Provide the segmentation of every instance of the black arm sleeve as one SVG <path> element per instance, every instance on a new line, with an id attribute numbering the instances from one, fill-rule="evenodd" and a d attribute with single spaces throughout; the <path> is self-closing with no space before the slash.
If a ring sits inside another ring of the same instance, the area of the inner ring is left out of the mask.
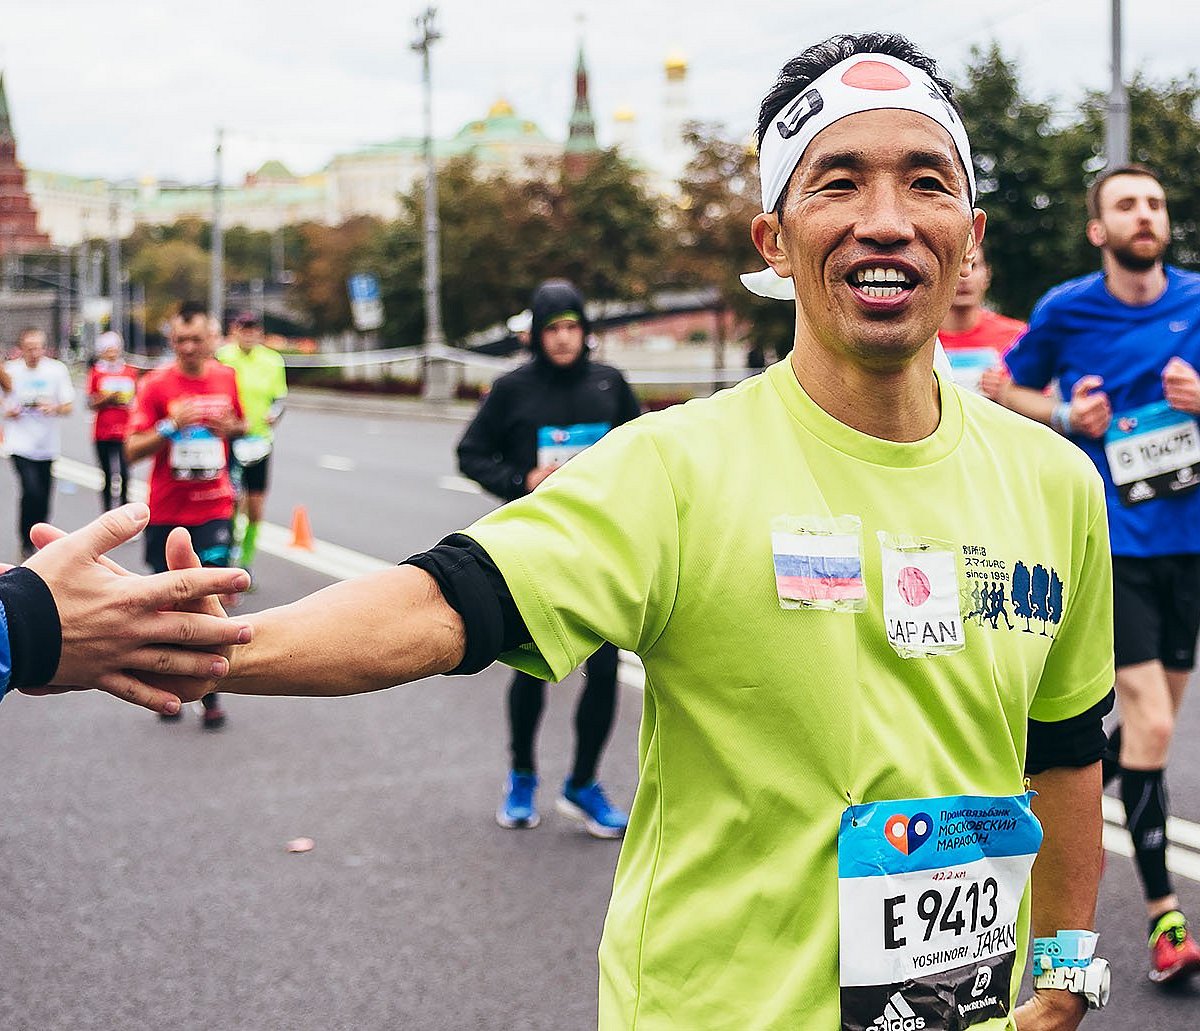
<path id="1" fill-rule="evenodd" d="M 458 466 L 462 474 L 480 484 L 485 490 L 502 499 L 508 501 L 525 495 L 525 471 L 505 459 L 503 428 L 499 420 L 505 405 L 498 399 L 495 388 L 483 402 L 474 418 L 465 431 L 457 447 Z"/>
<path id="2" fill-rule="evenodd" d="M 0 575 L 0 602 L 4 607 L 8 627 L 12 666 L 9 689 L 44 686 L 53 678 L 61 659 L 62 635 L 60 618 L 50 587 L 34 572 L 24 567 L 17 567 Z"/>
<path id="3" fill-rule="evenodd" d="M 1104 699 L 1075 717 L 1055 722 L 1028 721 L 1028 741 L 1025 771 L 1027 775 L 1038 774 L 1052 768 L 1081 768 L 1100 761 L 1107 744 L 1107 738 L 1102 725 L 1103 718 L 1113 709 L 1115 694 L 1111 691 Z"/>
<path id="4" fill-rule="evenodd" d="M 412 556 L 401 564 L 413 564 L 434 578 L 447 602 L 463 618 L 466 641 L 463 661 L 447 675 L 473 674 L 487 667 L 501 654 L 530 642 L 531 637 L 500 571 L 486 551 L 475 541 L 461 534 L 452 534 L 429 551 Z"/>

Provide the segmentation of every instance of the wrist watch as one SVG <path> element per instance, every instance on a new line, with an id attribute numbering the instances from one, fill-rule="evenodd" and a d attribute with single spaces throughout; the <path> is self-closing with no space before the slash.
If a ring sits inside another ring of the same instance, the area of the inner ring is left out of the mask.
<path id="1" fill-rule="evenodd" d="M 1106 1005 L 1109 999 L 1111 979 L 1109 965 L 1105 959 L 1095 958 L 1085 967 L 1058 967 L 1035 975 L 1033 980 L 1035 989 L 1060 989 L 1084 996 L 1089 1009 L 1099 1009 Z"/>
<path id="2" fill-rule="evenodd" d="M 1110 992 L 1110 970 L 1107 961 L 1093 956 L 1098 935 L 1094 932 L 1081 930 L 1058 931 L 1054 938 L 1035 938 L 1033 954 L 1034 989 L 1058 989 L 1084 996 L 1089 1009 L 1099 1009 L 1108 1003 Z"/>

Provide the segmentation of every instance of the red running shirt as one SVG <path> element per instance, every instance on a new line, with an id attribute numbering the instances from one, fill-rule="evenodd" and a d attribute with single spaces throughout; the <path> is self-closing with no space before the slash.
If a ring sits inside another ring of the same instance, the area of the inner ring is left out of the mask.
<path id="1" fill-rule="evenodd" d="M 203 376 L 196 378 L 185 377 L 175 365 L 148 373 L 139 383 L 136 403 L 129 428 L 130 434 L 152 429 L 159 420 L 169 417 L 169 407 L 175 401 L 190 397 L 199 402 L 207 424 L 232 411 L 239 418 L 243 417 L 234 370 L 211 360 L 205 364 Z M 149 488 L 150 524 L 194 526 L 213 520 L 232 518 L 234 496 L 226 462 L 216 477 L 207 479 L 179 479 L 173 474 L 171 461 L 172 445 L 155 453 Z"/>
<path id="2" fill-rule="evenodd" d="M 1027 327 L 1024 322 L 1006 317 L 994 312 L 983 309 L 979 321 L 973 329 L 960 332 L 951 332 L 944 329 L 939 330 L 938 336 L 946 352 L 961 350 L 991 349 L 999 356 L 1003 356 Z"/>

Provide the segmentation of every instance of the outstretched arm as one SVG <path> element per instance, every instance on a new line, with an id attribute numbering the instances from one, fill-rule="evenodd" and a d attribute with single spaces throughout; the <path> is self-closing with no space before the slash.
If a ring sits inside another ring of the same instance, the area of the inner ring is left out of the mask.
<path id="1" fill-rule="evenodd" d="M 233 651 L 230 674 L 222 680 L 220 690 L 234 693 L 315 696 L 338 696 L 377 690 L 454 669 L 462 660 L 466 642 L 462 618 L 446 601 L 432 576 L 413 566 L 405 565 L 337 584 L 293 603 L 245 617 L 252 628 L 252 642 Z"/>

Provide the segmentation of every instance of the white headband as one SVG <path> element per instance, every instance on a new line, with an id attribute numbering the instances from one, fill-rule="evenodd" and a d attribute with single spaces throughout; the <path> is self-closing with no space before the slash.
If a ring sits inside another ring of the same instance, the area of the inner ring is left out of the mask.
<path id="1" fill-rule="evenodd" d="M 943 127 L 951 137 L 968 179 L 970 199 L 973 205 L 977 189 L 967 133 L 956 111 L 927 73 L 897 58 L 881 54 L 857 54 L 829 69 L 771 119 L 759 151 L 763 212 L 773 211 L 810 143 L 822 131 L 847 116 L 874 110 L 906 110 L 925 115 Z M 789 300 L 795 299 L 792 284 L 769 268 L 762 271 L 740 277 L 746 288 L 761 296 Z"/>

